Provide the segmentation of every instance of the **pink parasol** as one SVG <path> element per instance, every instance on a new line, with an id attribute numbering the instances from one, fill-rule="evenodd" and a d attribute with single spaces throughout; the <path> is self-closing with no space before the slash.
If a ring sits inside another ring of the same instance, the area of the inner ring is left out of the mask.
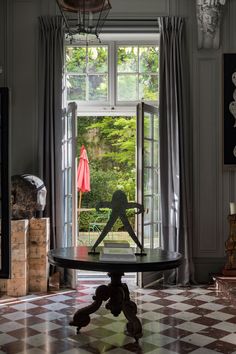
<path id="1" fill-rule="evenodd" d="M 77 186 L 79 193 L 80 191 L 79 204 L 79 210 L 81 207 L 82 193 L 91 191 L 90 190 L 90 176 L 89 163 L 86 150 L 84 146 L 83 144 L 80 151 L 80 158 L 77 171 Z"/>

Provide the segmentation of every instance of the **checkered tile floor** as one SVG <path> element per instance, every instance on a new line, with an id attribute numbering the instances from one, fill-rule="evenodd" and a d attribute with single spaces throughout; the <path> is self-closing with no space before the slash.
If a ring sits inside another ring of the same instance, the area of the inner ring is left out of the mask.
<path id="1" fill-rule="evenodd" d="M 127 337 L 124 333 L 126 320 L 122 314 L 117 317 L 113 317 L 104 306 L 91 316 L 91 321 L 89 325 L 81 329 L 80 333 L 76 335 L 76 329 L 68 324 L 77 308 L 83 307 L 92 301 L 92 296 L 98 284 L 94 282 L 83 282 L 76 291 L 63 291 L 56 293 L 32 295 L 17 299 L 0 297 L 0 353 L 14 354 L 18 353 L 25 354 L 41 354 L 45 353 L 56 354 L 85 354 L 94 353 L 125 354 L 134 353 L 165 354 L 184 353 L 205 354 L 222 353 L 227 354 L 232 353 L 236 354 L 236 308 L 232 306 L 229 300 L 221 297 L 214 288 L 206 287 L 178 288 L 174 287 L 155 289 L 139 289 L 134 286 L 130 287 L 132 300 L 136 302 L 138 309 L 138 316 L 142 322 L 144 334 L 137 346 L 133 338 Z"/>

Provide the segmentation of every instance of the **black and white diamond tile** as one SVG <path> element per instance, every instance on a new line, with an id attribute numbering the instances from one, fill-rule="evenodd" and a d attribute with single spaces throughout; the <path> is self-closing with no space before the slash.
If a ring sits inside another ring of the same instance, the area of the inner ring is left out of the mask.
<path id="1" fill-rule="evenodd" d="M 236 354 L 236 309 L 229 300 L 221 297 L 218 292 L 211 288 L 203 287 L 182 288 L 178 287 L 163 287 L 159 289 L 139 289 L 132 286 L 131 297 L 137 304 L 138 315 L 143 327 L 143 336 L 137 345 L 133 338 L 124 335 L 126 320 L 123 314 L 115 317 L 106 310 L 104 304 L 96 313 L 92 314 L 90 324 L 82 329 L 78 335 L 75 328 L 68 325 L 75 311 L 87 305 L 92 302 L 92 297 L 98 284 L 97 282 L 82 282 L 76 291 L 61 291 L 57 293 L 35 294 L 20 298 L 10 298 L 4 297 L 0 298 L 0 354 L 89 354 L 93 353 L 98 354 L 102 353 L 111 354 L 129 354 L 133 353 L 144 354 L 183 354 L 187 353 L 200 354 Z"/>

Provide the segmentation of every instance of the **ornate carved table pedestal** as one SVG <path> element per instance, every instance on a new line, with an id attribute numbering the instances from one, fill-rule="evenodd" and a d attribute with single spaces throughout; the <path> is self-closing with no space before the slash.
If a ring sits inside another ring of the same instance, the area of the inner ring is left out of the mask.
<path id="1" fill-rule="evenodd" d="M 134 272 L 157 271 L 170 269 L 178 267 L 181 263 L 182 256 L 178 253 L 164 251 L 160 249 L 145 249 L 146 256 L 137 256 L 137 261 L 128 263 L 112 262 L 101 262 L 98 255 L 94 255 L 88 254 L 89 250 L 86 246 L 80 246 L 78 247 L 63 248 L 51 250 L 48 254 L 49 262 L 54 265 L 67 268 L 108 272 L 108 276 L 112 279 L 108 285 L 99 285 L 93 298 L 94 302 L 90 305 L 78 310 L 74 315 L 73 319 L 69 324 L 77 327 L 77 333 L 83 327 L 88 325 L 90 321 L 90 315 L 99 309 L 103 301 L 107 301 L 106 305 L 106 309 L 110 310 L 114 316 L 118 316 L 122 310 L 128 321 L 126 334 L 135 338 L 136 341 L 142 337 L 142 326 L 140 321 L 137 316 L 137 305 L 130 299 L 128 286 L 120 281 L 125 272 Z"/>
<path id="2" fill-rule="evenodd" d="M 95 296 L 93 296 L 94 302 L 90 305 L 84 308 L 77 311 L 74 315 L 73 319 L 69 324 L 77 327 L 77 332 L 79 332 L 80 328 L 87 325 L 90 321 L 90 314 L 95 312 L 101 305 L 103 301 L 109 300 L 106 304 L 106 309 L 109 309 L 112 314 L 116 317 L 123 311 L 124 314 L 128 321 L 127 326 L 127 335 L 134 337 L 137 341 L 142 335 L 142 327 L 140 321 L 136 316 L 137 312 L 137 308 L 136 304 L 132 301 L 130 299 L 128 286 L 124 283 L 121 282 L 121 278 L 125 273 L 108 273 L 108 275 L 111 279 L 110 285 L 101 285 L 96 289 Z"/>
<path id="3" fill-rule="evenodd" d="M 222 274 L 225 276 L 236 276 L 236 214 L 231 214 L 233 215 L 228 215 L 229 227 L 230 229 L 229 236 L 225 243 L 225 247 L 227 258 L 226 263 L 223 270 L 222 269 Z"/>

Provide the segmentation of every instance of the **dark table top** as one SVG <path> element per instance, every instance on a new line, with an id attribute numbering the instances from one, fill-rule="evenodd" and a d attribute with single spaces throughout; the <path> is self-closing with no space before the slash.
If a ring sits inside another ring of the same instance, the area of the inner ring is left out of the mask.
<path id="1" fill-rule="evenodd" d="M 48 259 L 51 264 L 66 268 L 97 271 L 114 272 L 138 272 L 166 270 L 178 267 L 182 261 L 182 255 L 179 253 L 165 251 L 159 248 L 153 249 L 144 249 L 147 255 L 143 256 L 136 256 L 137 261 L 124 263 L 112 261 L 106 262 L 99 261 L 99 254 L 95 255 L 88 254 L 90 247 L 84 246 L 80 246 L 74 247 L 53 249 L 48 252 Z M 98 251 L 103 247 L 99 247 L 95 250 Z"/>

